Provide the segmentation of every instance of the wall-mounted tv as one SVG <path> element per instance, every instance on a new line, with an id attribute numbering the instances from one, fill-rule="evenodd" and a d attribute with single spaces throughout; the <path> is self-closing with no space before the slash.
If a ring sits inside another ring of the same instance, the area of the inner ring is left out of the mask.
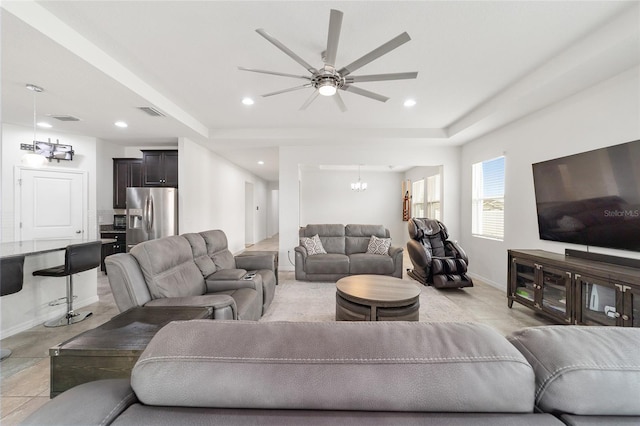
<path id="1" fill-rule="evenodd" d="M 533 173 L 539 232 L 541 239 L 586 245 L 636 251 L 640 251 L 640 140 L 626 143 L 533 164 Z"/>

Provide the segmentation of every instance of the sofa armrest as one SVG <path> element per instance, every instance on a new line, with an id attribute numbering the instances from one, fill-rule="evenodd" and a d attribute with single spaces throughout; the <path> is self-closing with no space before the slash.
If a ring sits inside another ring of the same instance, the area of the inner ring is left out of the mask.
<path id="1" fill-rule="evenodd" d="M 275 272 L 275 254 L 259 254 L 261 255 L 241 256 L 235 256 L 236 263 L 236 267 L 241 269 L 252 270 L 270 270 Z"/>
<path id="2" fill-rule="evenodd" d="M 50 400 L 23 421 L 21 425 L 58 425 L 67 424 L 100 426 L 110 424 L 124 411 L 138 400 L 130 385 L 129 379 L 110 379 L 90 382 L 76 386 L 62 393 L 54 399 Z"/>
<path id="3" fill-rule="evenodd" d="M 308 256 L 307 252 L 305 248 L 301 246 L 294 247 L 295 265 L 295 276 L 296 280 L 307 280 L 306 273 L 306 260 Z"/>
<path id="4" fill-rule="evenodd" d="M 404 251 L 403 247 L 391 246 L 388 253 L 393 260 L 394 266 L 394 271 L 392 275 L 393 277 L 402 278 L 403 272 L 403 251 Z"/>
<path id="5" fill-rule="evenodd" d="M 178 306 L 199 307 L 208 307 L 213 309 L 213 319 L 237 319 L 237 307 L 235 301 L 230 295 L 224 294 L 214 294 L 216 293 L 193 296 L 177 297 L 171 297 L 155 299 L 147 303 L 145 306 L 150 307 Z"/>
<path id="6" fill-rule="evenodd" d="M 247 275 L 247 271 L 243 269 L 223 269 L 212 274 L 205 278 L 207 293 L 214 293 L 223 291 L 234 290 L 241 288 L 251 288 L 255 290 L 259 290 L 262 294 L 262 278 L 258 273 L 250 279 L 243 279 Z"/>
<path id="7" fill-rule="evenodd" d="M 308 254 L 305 247 L 301 246 L 296 246 L 294 249 L 295 253 L 299 253 L 305 260 L 308 255 Z"/>
<path id="8" fill-rule="evenodd" d="M 404 248 L 403 247 L 395 246 L 391 246 L 388 252 L 389 256 L 394 257 L 398 255 L 399 253 L 401 256 L 404 250 Z"/>

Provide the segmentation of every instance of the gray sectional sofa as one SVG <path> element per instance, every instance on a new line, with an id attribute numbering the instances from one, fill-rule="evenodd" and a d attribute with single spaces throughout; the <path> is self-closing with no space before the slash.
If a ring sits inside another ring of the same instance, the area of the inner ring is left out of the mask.
<path id="1" fill-rule="evenodd" d="M 229 251 L 226 235 L 220 230 L 212 230 L 199 233 L 191 233 L 148 241 L 136 245 L 129 252 L 106 257 L 105 264 L 109 281 L 116 304 L 121 312 L 136 306 L 198 306 L 213 307 L 213 319 L 231 319 L 258 320 L 266 311 L 274 298 L 276 281 L 273 255 L 266 254 L 258 256 L 236 257 Z"/>
<path id="2" fill-rule="evenodd" d="M 605 327 L 551 326 L 525 329 L 505 338 L 486 325 L 467 323 L 376 322 L 370 323 L 334 322 L 314 323 L 193 320 L 170 323 L 157 333 L 133 368 L 131 379 L 96 381 L 77 386 L 54 398 L 25 420 L 24 424 L 141 425 L 213 424 L 236 425 L 501 425 L 628 425 L 640 423 L 640 329 Z"/>
<path id="3" fill-rule="evenodd" d="M 318 235 L 326 254 L 319 254 L 309 255 L 307 248 L 301 244 L 295 248 L 295 276 L 297 280 L 310 281 L 329 281 L 334 282 L 345 276 L 363 274 L 390 275 L 401 279 L 403 270 L 403 247 L 390 246 L 387 255 L 372 254 L 366 253 L 372 235 L 381 238 L 390 238 L 390 232 L 383 225 L 339 224 L 310 224 L 299 229 L 300 238 L 309 238 Z"/>

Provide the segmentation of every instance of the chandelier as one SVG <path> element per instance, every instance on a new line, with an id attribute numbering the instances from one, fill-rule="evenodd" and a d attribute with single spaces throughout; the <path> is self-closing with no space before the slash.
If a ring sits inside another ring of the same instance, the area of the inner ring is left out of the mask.
<path id="1" fill-rule="evenodd" d="M 360 165 L 358 165 L 358 181 L 356 182 L 352 182 L 351 185 L 351 189 L 358 192 L 365 191 L 367 188 L 367 183 L 361 181 L 360 170 Z"/>

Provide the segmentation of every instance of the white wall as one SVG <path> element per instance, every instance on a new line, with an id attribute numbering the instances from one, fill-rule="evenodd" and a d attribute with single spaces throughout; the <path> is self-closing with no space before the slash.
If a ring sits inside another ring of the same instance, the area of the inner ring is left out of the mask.
<path id="1" fill-rule="evenodd" d="M 58 251 L 52 253 L 30 256 L 25 259 L 24 283 L 22 292 L 0 298 L 0 325 L 3 338 L 33 327 L 45 321 L 62 315 L 65 311 L 65 305 L 53 307 L 48 306 L 48 302 L 66 295 L 66 282 L 65 278 L 32 277 L 33 270 L 55 266 L 64 263 L 64 251 Z M 29 151 L 20 150 L 20 143 L 33 143 L 33 129 L 9 124 L 2 124 L 1 163 L 2 180 L 1 211 L 1 242 L 16 241 L 15 228 L 16 224 L 14 198 L 15 191 L 14 170 L 15 166 L 21 165 L 22 156 Z M 37 129 L 37 140 L 46 141 L 48 137 L 54 142 L 71 145 L 75 152 L 74 159 L 70 161 L 49 161 L 42 167 L 70 170 L 82 170 L 88 173 L 88 223 L 85 232 L 87 238 L 97 238 L 96 209 L 96 183 L 99 178 L 96 163 L 96 138 L 67 134 L 63 134 Z M 74 280 L 74 288 L 77 298 L 73 307 L 78 309 L 97 301 L 97 277 L 95 271 L 90 271 L 78 275 Z"/>
<path id="2" fill-rule="evenodd" d="M 402 197 L 401 184 L 405 173 L 361 171 L 361 179 L 368 184 L 368 190 L 360 192 L 351 191 L 350 183 L 357 181 L 357 171 L 302 170 L 301 172 L 300 219 L 301 225 L 325 223 L 350 224 L 380 224 L 389 229 L 394 245 L 404 246 L 406 229 L 402 220 Z"/>
<path id="3" fill-rule="evenodd" d="M 567 248 L 586 250 L 585 246 L 539 240 L 531 164 L 537 162 L 640 139 L 640 68 L 636 67 L 626 72 L 465 145 L 462 150 L 461 169 L 461 207 L 462 235 L 461 244 L 469 256 L 471 273 L 497 287 L 506 290 L 508 249 L 541 249 L 561 253 Z M 471 168 L 473 163 L 493 158 L 505 154 L 505 241 L 495 241 L 471 236 Z M 640 253 L 588 247 L 590 251 L 611 254 L 619 256 L 640 258 Z"/>
<path id="4" fill-rule="evenodd" d="M 181 138 L 178 143 L 179 157 L 179 229 L 180 233 L 197 232 L 213 229 L 222 229 L 226 234 L 230 251 L 236 253 L 244 249 L 245 239 L 245 181 L 254 184 L 254 228 L 255 242 L 267 238 L 267 195 L 268 183 L 216 154 L 204 147 L 186 138 Z M 255 211 L 255 206 L 260 208 Z"/>
<path id="5" fill-rule="evenodd" d="M 113 214 L 116 213 L 113 208 L 113 158 L 124 157 L 124 148 L 123 146 L 100 140 L 98 140 L 96 150 L 97 163 L 96 168 L 99 178 L 96 183 L 97 210 L 98 224 L 109 224 L 113 223 Z"/>
<path id="6" fill-rule="evenodd" d="M 444 215 L 443 220 L 447 225 L 452 235 L 459 235 L 459 147 L 412 147 L 410 151 L 401 148 L 393 149 L 375 146 L 363 148 L 333 146 L 292 146 L 280 147 L 279 163 L 280 167 L 279 181 L 280 191 L 279 231 L 280 257 L 282 270 L 293 270 L 293 265 L 285 260 L 287 256 L 299 242 L 298 235 L 298 227 L 306 224 L 301 222 L 301 197 L 308 195 L 299 193 L 300 178 L 299 165 L 352 165 L 356 164 L 379 165 L 405 165 L 409 162 L 416 166 L 443 166 L 443 207 Z M 396 185 L 395 194 L 395 201 L 386 200 L 388 209 L 399 209 L 395 215 L 402 227 L 406 226 L 401 217 L 401 178 Z M 323 215 L 318 215 L 313 218 L 322 223 L 330 223 L 322 219 Z M 391 229 L 398 226 L 390 223 L 384 224 Z M 400 232 L 401 236 L 406 239 L 405 232 Z"/>

